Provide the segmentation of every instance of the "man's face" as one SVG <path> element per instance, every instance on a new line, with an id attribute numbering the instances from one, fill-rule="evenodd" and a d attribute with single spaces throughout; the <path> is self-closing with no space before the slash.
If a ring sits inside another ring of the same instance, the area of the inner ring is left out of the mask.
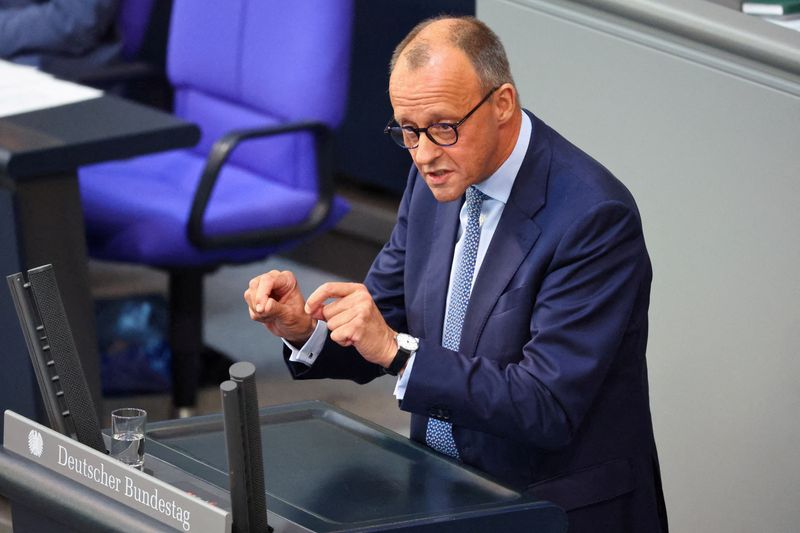
<path id="1" fill-rule="evenodd" d="M 399 125 L 423 128 L 433 123 L 457 123 L 484 97 L 474 69 L 464 53 L 454 48 L 445 47 L 434 50 L 427 64 L 415 69 L 409 69 L 405 59 L 401 56 L 390 78 L 389 91 L 395 119 Z M 415 164 L 437 201 L 444 202 L 459 199 L 469 186 L 484 180 L 499 166 L 498 148 L 498 126 L 491 98 L 458 128 L 458 140 L 455 145 L 444 147 L 436 145 L 424 133 L 420 135 L 419 146 L 409 152 Z"/>

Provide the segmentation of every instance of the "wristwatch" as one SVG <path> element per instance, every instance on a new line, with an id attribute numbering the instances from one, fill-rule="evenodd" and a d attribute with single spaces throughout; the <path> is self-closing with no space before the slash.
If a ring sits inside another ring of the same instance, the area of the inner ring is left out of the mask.
<path id="1" fill-rule="evenodd" d="M 404 367 L 411 356 L 418 350 L 419 344 L 419 339 L 405 333 L 398 333 L 395 338 L 398 346 L 398 350 L 392 362 L 385 370 L 386 373 L 393 376 L 397 376 Z"/>

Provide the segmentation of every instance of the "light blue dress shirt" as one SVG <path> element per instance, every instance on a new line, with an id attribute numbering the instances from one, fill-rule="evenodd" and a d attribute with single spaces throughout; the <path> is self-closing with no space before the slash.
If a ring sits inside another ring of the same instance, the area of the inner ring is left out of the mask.
<path id="1" fill-rule="evenodd" d="M 521 110 L 522 116 L 520 132 L 515 146 L 511 154 L 501 166 L 488 178 L 474 186 L 489 197 L 482 203 L 480 219 L 481 233 L 472 283 L 474 282 L 507 202 L 516 177 L 528 148 L 532 131 L 532 124 L 529 117 Z M 303 347 L 299 350 L 284 340 L 287 347 L 291 350 L 290 361 L 303 363 L 310 366 L 318 356 L 327 337 L 327 324 L 320 320 L 313 334 Z M 412 372 L 415 355 L 411 355 L 402 374 L 398 379 L 393 393 L 398 400 L 403 400 L 407 384 Z M 466 203 L 460 210 L 460 223 L 453 258 L 460 257 L 463 247 L 463 235 L 467 221 Z M 453 278 L 455 274 L 456 261 L 452 261 L 447 301 L 449 301 Z"/>

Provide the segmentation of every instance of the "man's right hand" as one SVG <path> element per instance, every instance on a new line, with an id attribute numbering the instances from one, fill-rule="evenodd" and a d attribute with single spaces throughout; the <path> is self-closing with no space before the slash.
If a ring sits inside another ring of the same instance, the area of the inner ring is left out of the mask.
<path id="1" fill-rule="evenodd" d="M 248 289 L 244 293 L 244 298 L 247 304 L 251 319 L 263 323 L 271 333 L 285 339 L 296 346 L 301 347 L 306 342 L 313 332 L 316 326 L 316 321 L 304 311 L 305 300 L 297 284 L 297 280 L 292 272 L 274 270 L 252 279 L 249 283 Z"/>

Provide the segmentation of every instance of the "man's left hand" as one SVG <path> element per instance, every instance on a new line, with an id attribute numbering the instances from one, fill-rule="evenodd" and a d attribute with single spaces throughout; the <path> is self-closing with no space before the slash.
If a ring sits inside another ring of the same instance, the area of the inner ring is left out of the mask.
<path id="1" fill-rule="evenodd" d="M 306 301 L 305 311 L 315 319 L 326 321 L 330 334 L 331 340 L 342 346 L 353 346 L 368 361 L 388 368 L 397 353 L 397 347 L 395 339 L 396 332 L 388 326 L 365 286 L 358 283 L 329 282 L 322 285 L 311 294 Z M 330 299 L 334 300 L 329 303 L 324 303 Z"/>

